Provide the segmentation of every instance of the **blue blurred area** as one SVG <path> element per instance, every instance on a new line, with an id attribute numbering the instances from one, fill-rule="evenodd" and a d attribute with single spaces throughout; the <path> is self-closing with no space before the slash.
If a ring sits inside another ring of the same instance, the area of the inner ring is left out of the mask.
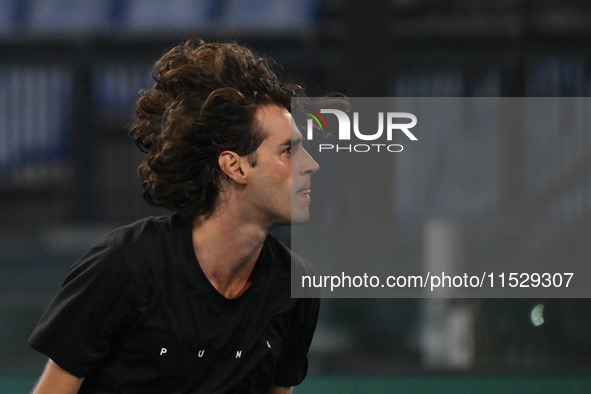
<path id="1" fill-rule="evenodd" d="M 156 34 L 164 32 L 176 32 L 211 29 L 239 31 L 254 31 L 261 33 L 272 31 L 302 30 L 310 27 L 317 18 L 318 1 L 314 0 L 291 1 L 287 0 L 97 0 L 78 1 L 74 0 L 4 0 L 0 5 L 0 34 L 10 35 L 15 33 L 27 35 L 44 34 L 54 35 L 73 34 L 90 34 L 114 32 L 121 34 L 137 34 L 141 33 Z"/>
<path id="2" fill-rule="evenodd" d="M 222 0 L 179 0 L 165 1 L 125 0 L 6 0 L 0 3 L 0 39 L 5 41 L 54 37 L 58 40 L 81 39 L 86 36 L 117 35 L 174 35 L 181 37 L 189 32 L 198 34 L 214 31 L 218 34 L 271 34 L 290 32 L 303 32 L 312 27 L 317 19 L 318 5 L 316 1 L 254 0 L 242 1 Z M 18 170 L 28 171 L 39 164 L 58 166 L 71 155 L 71 104 L 74 86 L 72 65 L 40 65 L 0 64 L 0 109 L 3 121 L 0 125 L 0 174 Z M 122 65 L 112 61 L 111 64 L 98 64 L 93 75 L 93 98 L 101 111 L 111 114 L 118 112 L 126 114 L 133 105 L 139 89 L 149 85 L 151 63 Z M 66 175 L 50 174 L 49 179 Z"/>

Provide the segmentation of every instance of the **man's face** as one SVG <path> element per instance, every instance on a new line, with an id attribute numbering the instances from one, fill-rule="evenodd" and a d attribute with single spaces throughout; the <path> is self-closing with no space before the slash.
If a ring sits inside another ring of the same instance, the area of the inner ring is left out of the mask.
<path id="1" fill-rule="evenodd" d="M 259 108 L 255 114 L 255 123 L 262 131 L 266 137 L 256 152 L 256 165 L 250 168 L 248 185 L 250 189 L 248 195 L 254 209 L 254 214 L 260 215 L 260 219 L 272 227 L 276 225 L 294 223 L 302 223 L 309 219 L 309 212 L 311 185 L 311 177 L 320 167 L 302 146 L 302 136 L 292 120 L 291 114 L 284 108 L 274 105 L 268 105 Z"/>

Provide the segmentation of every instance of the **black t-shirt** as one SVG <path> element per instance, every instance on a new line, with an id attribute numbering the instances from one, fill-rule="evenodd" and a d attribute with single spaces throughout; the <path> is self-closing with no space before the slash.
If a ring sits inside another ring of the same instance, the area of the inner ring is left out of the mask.
<path id="1" fill-rule="evenodd" d="M 301 383 L 307 371 L 307 354 L 318 317 L 319 299 L 294 299 L 290 297 L 290 268 L 293 263 L 306 272 L 312 270 L 308 264 L 271 236 L 266 239 L 254 269 L 250 287 L 237 299 L 225 299 L 209 282 L 196 260 L 192 243 L 191 222 L 174 215 L 169 217 L 148 218 L 114 231 L 106 240 L 91 250 L 72 266 L 59 292 L 42 317 L 29 340 L 32 347 L 45 354 L 70 374 L 85 378 L 80 393 L 260 393 L 270 386 L 292 386 Z"/>

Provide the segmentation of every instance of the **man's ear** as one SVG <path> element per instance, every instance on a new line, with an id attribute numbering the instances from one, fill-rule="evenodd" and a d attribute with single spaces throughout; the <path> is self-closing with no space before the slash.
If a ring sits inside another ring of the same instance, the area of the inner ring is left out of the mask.
<path id="1" fill-rule="evenodd" d="M 218 158 L 218 162 L 221 169 L 226 176 L 232 180 L 240 184 L 246 184 L 246 174 L 245 167 L 247 164 L 246 160 L 234 152 L 230 151 L 223 151 Z"/>

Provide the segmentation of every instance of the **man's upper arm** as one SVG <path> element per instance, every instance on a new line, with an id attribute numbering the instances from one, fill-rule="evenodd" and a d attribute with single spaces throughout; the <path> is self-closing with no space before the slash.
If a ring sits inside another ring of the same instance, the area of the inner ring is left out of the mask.
<path id="1" fill-rule="evenodd" d="M 273 386 L 268 390 L 266 394 L 291 394 L 292 392 L 292 388 L 290 387 L 279 387 Z"/>
<path id="2" fill-rule="evenodd" d="M 79 378 L 65 371 L 50 359 L 47 364 L 37 384 L 33 390 L 32 394 L 74 394 L 78 392 L 83 382 L 84 378 Z"/>

